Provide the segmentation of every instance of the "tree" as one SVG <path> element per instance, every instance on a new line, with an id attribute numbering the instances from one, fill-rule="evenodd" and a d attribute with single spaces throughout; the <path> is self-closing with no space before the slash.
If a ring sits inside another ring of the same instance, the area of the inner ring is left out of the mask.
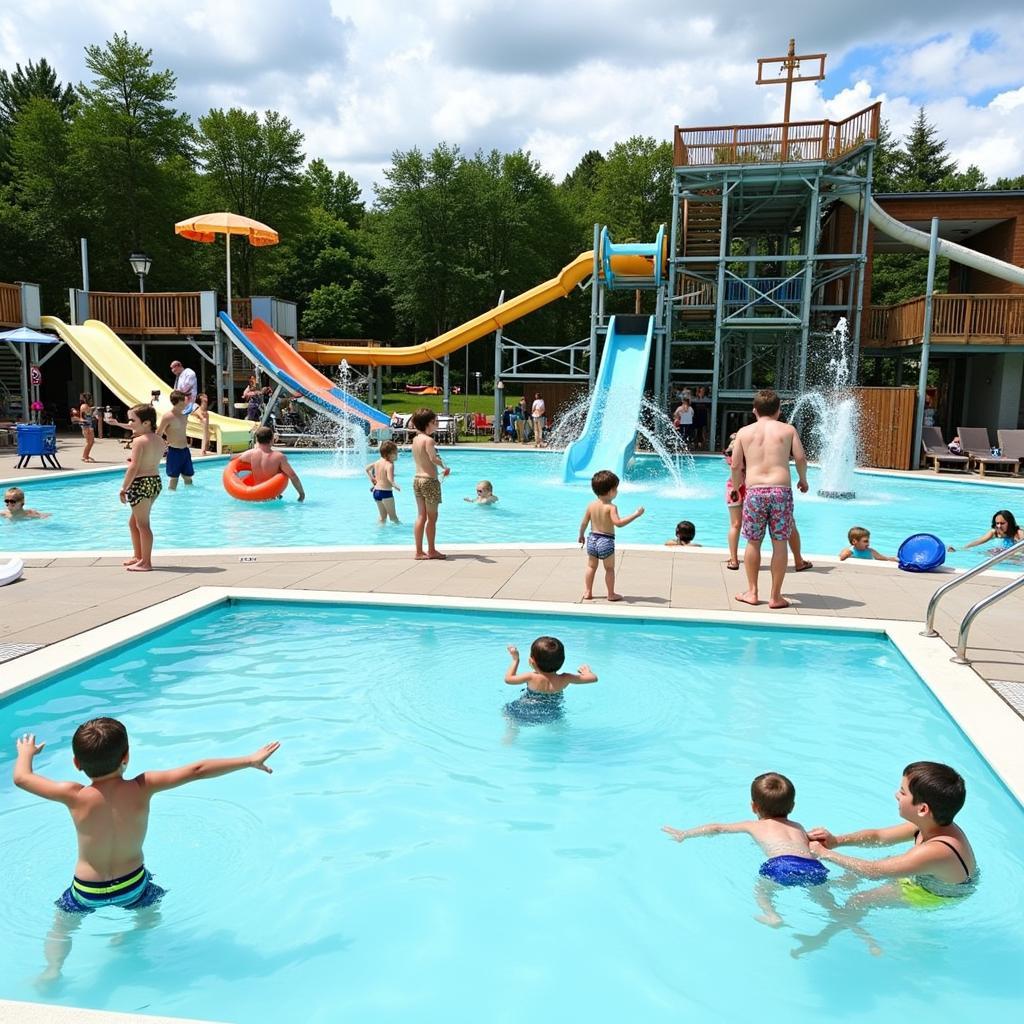
<path id="1" fill-rule="evenodd" d="M 575 168 L 563 180 L 559 187 L 567 206 L 578 225 L 581 241 L 585 244 L 589 244 L 594 222 L 599 219 L 595 214 L 596 193 L 605 158 L 598 150 L 589 150 L 581 159 Z"/>
<path id="2" fill-rule="evenodd" d="M 672 146 L 667 142 L 659 142 L 653 138 L 635 136 L 612 147 L 598 173 L 594 209 L 599 219 L 606 223 L 617 240 L 653 241 L 660 226 L 671 219 Z"/>
<path id="3" fill-rule="evenodd" d="M 306 177 L 314 203 L 350 227 L 355 228 L 361 224 L 365 216 L 365 206 L 361 198 L 361 190 L 358 182 L 344 171 L 332 172 L 324 160 L 318 158 L 311 161 L 306 171 Z"/>
<path id="4" fill-rule="evenodd" d="M 349 285 L 331 284 L 322 286 L 313 291 L 302 318 L 302 329 L 304 333 L 321 338 L 357 338 L 365 336 L 367 324 L 371 316 L 369 304 L 364 286 L 360 281 L 352 281 Z"/>
<path id="5" fill-rule="evenodd" d="M 203 190 L 213 205 L 262 222 L 276 229 L 282 237 L 303 227 L 309 202 L 309 188 L 301 169 L 304 161 L 302 132 L 293 128 L 289 119 L 275 111 L 266 111 L 261 119 L 258 114 L 234 108 L 228 110 L 212 109 L 199 120 L 197 155 L 205 171 Z M 239 247 L 238 275 L 251 295 L 257 284 L 257 248 Z M 275 264 L 282 258 L 271 249 L 261 261 L 263 275 L 273 277 Z"/>
<path id="6" fill-rule="evenodd" d="M 91 85 L 79 85 L 80 110 L 70 129 L 71 162 L 83 196 L 89 196 L 89 230 L 95 283 L 101 287 L 132 286 L 135 282 L 125 259 L 131 249 L 145 249 L 154 259 L 154 281 L 175 281 L 181 250 L 174 242 L 171 225 L 184 214 L 184 200 L 192 178 L 192 126 L 187 116 L 174 110 L 176 79 L 171 70 L 153 71 L 152 52 L 129 41 L 126 34 L 117 34 L 103 46 L 86 46 L 86 65 L 94 76 Z"/>
<path id="7" fill-rule="evenodd" d="M 907 136 L 903 150 L 900 155 L 898 172 L 896 176 L 897 192 L 918 192 L 944 190 L 956 171 L 955 161 L 946 154 L 946 141 L 937 137 L 937 128 L 927 120 L 924 107 L 922 106 Z"/>
<path id="8" fill-rule="evenodd" d="M 880 123 L 878 136 L 873 156 L 872 192 L 877 193 L 890 193 L 898 190 L 898 174 L 905 155 L 894 141 L 888 121 L 883 119 Z"/>
<path id="9" fill-rule="evenodd" d="M 1017 190 L 1024 189 L 1024 174 L 1013 177 L 999 177 L 991 184 L 990 188 L 994 190 Z"/>
<path id="10" fill-rule="evenodd" d="M 56 73 L 44 57 L 37 65 L 31 59 L 24 69 L 17 63 L 13 73 L 0 69 L 0 130 L 7 131 L 11 129 L 25 105 L 32 99 L 52 100 L 63 122 L 69 121 L 76 101 L 74 90 L 69 84 L 61 86 L 57 79 Z"/>

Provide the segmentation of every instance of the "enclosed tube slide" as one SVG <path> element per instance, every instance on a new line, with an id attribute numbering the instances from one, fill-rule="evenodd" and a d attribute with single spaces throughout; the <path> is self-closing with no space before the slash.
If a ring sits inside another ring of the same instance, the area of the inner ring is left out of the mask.
<path id="1" fill-rule="evenodd" d="M 344 359 L 355 365 L 385 366 L 414 365 L 443 357 L 557 299 L 568 296 L 576 286 L 592 274 L 594 259 L 593 250 L 580 255 L 562 269 L 556 277 L 497 306 L 476 318 L 428 342 L 412 346 L 369 348 L 357 346 L 332 346 L 299 341 L 299 353 L 322 365 L 336 365 Z M 627 254 L 611 256 L 611 266 L 617 274 L 631 278 L 652 278 L 661 273 L 653 258 Z"/>
<path id="2" fill-rule="evenodd" d="M 937 254 L 953 261 L 1014 284 L 1024 286 L 1024 269 L 951 241 L 938 238 Z M 875 228 L 891 238 L 927 252 L 930 247 L 930 234 L 909 226 L 888 214 L 872 199 L 868 212 L 868 219 Z M 862 206 L 862 197 L 858 195 L 841 195 L 837 197 L 859 212 Z"/>
<path id="3" fill-rule="evenodd" d="M 97 320 L 88 320 L 82 325 L 68 325 L 57 317 L 45 316 L 40 320 L 43 326 L 55 331 L 72 350 L 126 406 L 150 403 L 152 391 L 159 390 L 162 398 L 155 406 L 161 414 L 170 408 L 169 395 L 173 386 L 156 375 L 107 325 Z M 251 446 L 250 422 L 220 415 L 211 411 L 209 415 L 210 433 L 220 451 L 244 451 Z M 202 425 L 196 417 L 190 415 L 186 430 L 190 437 L 202 438 Z"/>
<path id="4" fill-rule="evenodd" d="M 340 422 L 350 422 L 354 419 L 365 420 L 371 429 L 389 426 L 389 417 L 346 392 L 312 366 L 263 320 L 254 317 L 252 328 L 243 331 L 222 311 L 219 315 L 229 339 L 250 359 L 255 362 L 279 385 L 295 393 L 301 403 Z"/>

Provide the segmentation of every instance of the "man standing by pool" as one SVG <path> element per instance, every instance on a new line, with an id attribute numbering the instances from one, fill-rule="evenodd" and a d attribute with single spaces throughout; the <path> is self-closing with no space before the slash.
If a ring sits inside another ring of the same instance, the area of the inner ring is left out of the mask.
<path id="1" fill-rule="evenodd" d="M 196 373 L 192 369 L 184 367 L 180 360 L 175 360 L 170 365 L 170 369 L 175 375 L 174 389 L 185 393 L 187 397 L 184 409 L 186 415 L 190 413 L 195 406 L 197 397 L 198 385 Z"/>
<path id="2" fill-rule="evenodd" d="M 793 503 L 790 460 L 796 461 L 799 491 L 806 493 L 808 489 L 806 475 L 807 461 L 798 432 L 793 426 L 779 421 L 780 401 L 774 390 L 760 390 L 754 398 L 753 406 L 756 422 L 743 427 L 736 436 L 733 448 L 731 482 L 735 501 L 742 483 L 746 483 L 746 496 L 743 504 L 742 531 L 747 541 L 744 562 L 748 585 L 747 591 L 736 596 L 736 600 L 751 605 L 758 605 L 758 575 L 761 563 L 761 547 L 767 526 L 772 542 L 770 609 L 789 607 L 781 592 L 787 565 L 787 544 L 793 529 Z"/>

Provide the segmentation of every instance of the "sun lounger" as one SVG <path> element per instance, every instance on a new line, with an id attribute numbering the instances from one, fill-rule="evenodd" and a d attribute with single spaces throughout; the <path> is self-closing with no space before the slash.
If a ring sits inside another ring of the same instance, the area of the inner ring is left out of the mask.
<path id="1" fill-rule="evenodd" d="M 997 433 L 998 443 L 1004 458 L 1017 459 L 1018 463 L 1024 458 L 1024 430 L 1016 429 L 999 429 Z"/>
<path id="2" fill-rule="evenodd" d="M 970 465 L 969 457 L 951 453 L 943 440 L 941 428 L 932 426 L 925 426 L 922 430 L 922 445 L 925 461 L 931 462 L 933 470 L 937 473 L 944 467 L 967 472 Z"/>
<path id="3" fill-rule="evenodd" d="M 958 432 L 963 450 L 969 455 L 972 466 L 977 466 L 981 476 L 985 476 L 986 468 L 995 472 L 1007 472 L 1017 476 L 1020 464 L 1018 459 L 992 455 L 988 429 L 984 427 L 960 427 Z"/>

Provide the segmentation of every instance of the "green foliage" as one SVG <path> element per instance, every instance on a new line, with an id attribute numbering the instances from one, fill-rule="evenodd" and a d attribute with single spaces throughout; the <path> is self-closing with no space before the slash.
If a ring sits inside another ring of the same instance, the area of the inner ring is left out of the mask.
<path id="1" fill-rule="evenodd" d="M 936 127 L 927 120 L 924 107 L 921 107 L 905 141 L 903 149 L 899 156 L 899 166 L 897 176 L 898 192 L 915 192 L 947 190 L 948 183 L 956 170 L 955 161 L 946 154 L 946 141 L 938 138 Z"/>
<path id="2" fill-rule="evenodd" d="M 883 119 L 880 123 L 873 159 L 872 191 L 876 193 L 890 193 L 898 190 L 898 174 L 900 169 L 902 154 L 898 144 L 894 142 L 888 122 Z"/>
<path id="3" fill-rule="evenodd" d="M 328 284 L 314 290 L 306 306 L 301 323 L 303 335 L 318 338 L 332 338 L 337 339 L 366 337 L 364 325 L 370 320 L 369 304 L 363 284 L 359 281 L 352 281 L 347 287 L 339 284 Z"/>
<path id="4" fill-rule="evenodd" d="M 351 228 L 358 228 L 362 223 L 365 216 L 365 207 L 361 199 L 361 192 L 358 182 L 344 171 L 332 172 L 323 159 L 317 158 L 311 161 L 305 172 L 307 182 L 313 203 Z"/>
<path id="5" fill-rule="evenodd" d="M 653 138 L 636 136 L 613 146 L 599 172 L 594 204 L 616 241 L 650 241 L 654 239 L 660 226 L 671 220 L 672 146 L 667 142 L 659 142 Z"/>

